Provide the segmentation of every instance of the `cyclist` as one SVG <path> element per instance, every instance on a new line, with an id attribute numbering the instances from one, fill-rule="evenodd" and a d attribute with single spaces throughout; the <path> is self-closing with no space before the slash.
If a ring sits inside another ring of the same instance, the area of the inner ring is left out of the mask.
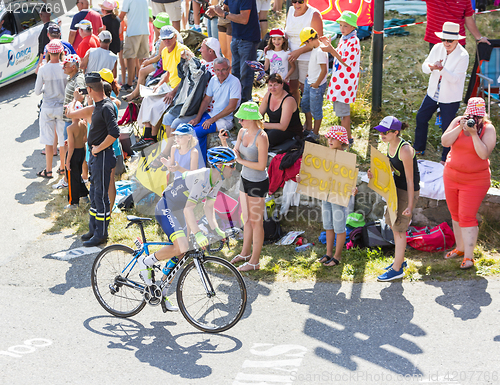
<path id="1" fill-rule="evenodd" d="M 181 178 L 175 179 L 174 183 L 165 190 L 155 209 L 155 215 L 158 222 L 173 244 L 164 247 L 152 254 L 139 257 L 137 262 L 140 269 L 140 276 L 148 286 L 153 284 L 151 275 L 152 267 L 156 262 L 169 259 L 175 256 L 182 255 L 189 250 L 189 243 L 186 233 L 193 232 L 197 243 L 201 247 L 206 247 L 209 243 L 207 238 L 198 226 L 194 211 L 195 206 L 205 199 L 204 208 L 205 215 L 212 230 L 221 237 L 225 237 L 225 233 L 218 227 L 215 217 L 214 204 L 219 190 L 225 178 L 230 177 L 236 164 L 236 156 L 233 150 L 227 147 L 215 147 L 208 150 L 207 155 L 207 160 L 211 167 L 184 172 Z M 165 294 L 166 287 L 163 294 L 164 302 L 168 311 L 176 311 L 179 309 L 171 304 Z M 183 230 L 187 224 L 187 231 Z"/>

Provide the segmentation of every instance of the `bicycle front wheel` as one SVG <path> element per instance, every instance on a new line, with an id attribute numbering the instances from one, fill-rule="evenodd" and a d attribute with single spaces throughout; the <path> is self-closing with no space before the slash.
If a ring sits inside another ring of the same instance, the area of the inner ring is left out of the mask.
<path id="1" fill-rule="evenodd" d="M 130 270 L 133 264 L 134 250 L 124 245 L 112 245 L 102 250 L 96 258 L 92 267 L 91 278 L 91 282 L 94 293 L 98 302 L 105 310 L 114 315 L 120 317 L 130 317 L 140 312 L 144 307 L 146 303 L 143 296 L 141 280 L 139 276 L 139 272 L 137 268 Z"/>
<path id="2" fill-rule="evenodd" d="M 203 331 L 211 333 L 221 332 L 229 329 L 235 325 L 242 317 L 246 307 L 247 297 L 246 287 L 241 275 L 231 263 L 219 257 L 207 256 L 199 259 L 199 270 L 194 261 L 187 265 L 180 275 L 177 286 L 177 299 L 179 307 L 183 315 L 190 324 Z"/>

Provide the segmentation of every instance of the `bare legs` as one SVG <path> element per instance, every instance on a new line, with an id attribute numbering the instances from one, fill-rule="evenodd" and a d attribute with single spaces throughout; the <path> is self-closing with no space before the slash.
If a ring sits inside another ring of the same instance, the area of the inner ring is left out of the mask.
<path id="1" fill-rule="evenodd" d="M 349 116 L 345 116 L 341 118 L 341 125 L 346 129 L 348 137 L 348 139 L 352 139 L 351 128 L 350 126 L 351 124 L 350 114 Z"/>
<path id="2" fill-rule="evenodd" d="M 243 247 L 240 255 L 252 255 L 248 263 L 254 265 L 259 264 L 260 256 L 264 240 L 263 216 L 265 205 L 265 198 L 250 197 L 246 194 L 240 191 L 240 202 L 242 206 L 242 210 L 244 223 L 244 234 Z M 253 245 L 253 251 L 252 248 L 252 243 Z"/>
<path id="3" fill-rule="evenodd" d="M 123 97 L 128 101 L 134 99 L 140 96 L 140 84 L 145 85 L 147 76 L 154 71 L 155 68 L 153 64 L 144 67 L 139 70 L 138 81 L 136 86 L 134 90 L 129 94 Z"/>
<path id="4" fill-rule="evenodd" d="M 395 248 L 393 270 L 397 271 L 401 270 L 402 264 L 404 260 L 404 257 L 407 243 L 406 238 L 406 232 L 393 231 L 394 236 Z"/>
<path id="5" fill-rule="evenodd" d="M 341 259 L 342 252 L 346 239 L 346 232 L 337 234 L 337 239 L 335 247 L 335 253 L 333 256 L 336 260 L 340 261 Z M 326 242 L 327 240 L 326 249 L 326 254 L 330 257 L 332 256 L 333 252 L 335 238 L 335 234 L 334 230 L 326 230 Z M 333 266 L 337 264 L 333 261 L 325 265 Z"/>
<path id="6" fill-rule="evenodd" d="M 231 35 L 228 35 L 224 32 L 219 31 L 218 35 L 222 53 L 226 59 L 227 58 L 231 63 L 232 57 L 231 51 L 230 47 L 230 44 L 232 37 Z"/>
<path id="7" fill-rule="evenodd" d="M 464 258 L 468 258 L 473 259 L 473 253 L 477 242 L 478 232 L 478 226 L 470 227 L 460 227 L 457 221 L 452 220 L 454 234 L 455 234 L 456 245 L 456 249 L 464 252 Z M 464 268 L 472 266 L 474 262 L 466 261 Z"/>

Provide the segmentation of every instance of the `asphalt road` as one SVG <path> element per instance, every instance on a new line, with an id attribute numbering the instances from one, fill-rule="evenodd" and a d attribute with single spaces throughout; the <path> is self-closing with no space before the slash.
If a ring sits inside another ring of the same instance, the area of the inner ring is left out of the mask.
<path id="1" fill-rule="evenodd" d="M 186 322 L 180 313 L 163 314 L 159 308 L 148 306 L 134 318 L 122 320 L 108 315 L 95 300 L 90 285 L 90 270 L 95 254 L 67 255 L 66 251 L 81 247 L 80 239 L 69 232 L 44 234 L 52 225 L 47 213 L 54 193 L 46 180 L 35 176 L 45 165 L 38 138 L 37 104 L 40 98 L 33 94 L 34 76 L 0 89 L 0 116 L 2 120 L 2 158 L 0 196 L 3 202 L 0 226 L 0 245 L 4 251 L 0 257 L 0 384 L 115 384 L 119 383 L 224 384 L 492 384 L 500 384 L 500 281 L 482 278 L 473 281 L 418 283 L 319 284 L 312 282 L 255 282 L 247 279 L 249 302 L 244 318 L 232 329 L 220 335 L 201 334 Z"/>

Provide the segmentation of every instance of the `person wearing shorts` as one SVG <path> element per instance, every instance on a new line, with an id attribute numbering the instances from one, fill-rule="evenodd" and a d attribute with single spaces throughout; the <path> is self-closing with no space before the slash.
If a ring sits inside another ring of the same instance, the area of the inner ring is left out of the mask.
<path id="1" fill-rule="evenodd" d="M 38 176 L 46 178 L 52 178 L 53 145 L 56 131 L 58 136 L 58 143 L 60 150 L 61 162 L 65 162 L 64 161 L 65 152 L 64 147 L 64 130 L 65 124 L 63 118 L 63 104 L 65 96 L 65 89 L 67 81 L 67 77 L 60 62 L 63 56 L 64 48 L 60 40 L 54 39 L 47 44 L 47 57 L 48 63 L 44 65 L 39 69 L 35 85 L 35 94 L 39 95 L 43 93 L 43 100 L 40 112 L 39 124 L 40 128 L 40 143 L 45 145 L 46 166 L 43 170 L 37 173 Z M 64 170 L 63 163 L 61 163 L 60 169 Z"/>
<path id="2" fill-rule="evenodd" d="M 127 16 L 127 29 L 123 52 L 123 57 L 126 61 L 128 74 L 127 78 L 127 82 L 122 88 L 126 91 L 133 91 L 132 85 L 135 78 L 137 59 L 141 60 L 149 56 L 149 9 L 147 0 L 124 0 L 119 18 L 122 20 Z"/>
<path id="3" fill-rule="evenodd" d="M 259 20 L 261 33 L 261 40 L 264 40 L 264 38 L 267 32 L 268 28 L 268 11 L 270 10 L 271 6 L 271 0 L 256 0 L 257 11 L 259 16 Z"/>
<path id="4" fill-rule="evenodd" d="M 153 13 L 153 17 L 160 13 L 165 12 L 169 15 L 172 25 L 176 30 L 180 32 L 181 28 L 181 24 L 180 23 L 182 15 L 182 0 L 154 0 L 156 1 L 151 0 L 151 6 Z"/>

